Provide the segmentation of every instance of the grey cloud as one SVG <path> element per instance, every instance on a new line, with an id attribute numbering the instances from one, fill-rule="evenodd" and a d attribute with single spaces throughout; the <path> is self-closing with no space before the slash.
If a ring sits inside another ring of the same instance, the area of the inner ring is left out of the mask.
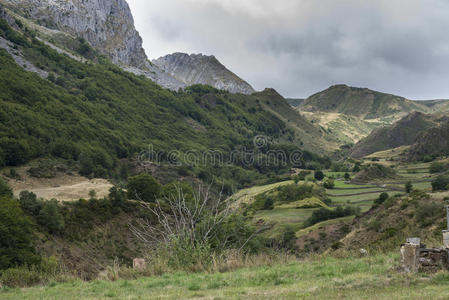
<path id="1" fill-rule="evenodd" d="M 262 0 L 129 0 L 147 52 L 153 58 L 176 51 L 213 54 L 227 66 L 258 89 L 273 87 L 286 96 L 295 97 L 304 97 L 336 83 L 343 83 L 371 88 L 412 98 L 449 98 L 449 14 L 449 3 L 445 0 L 293 0 L 274 1 Z"/>

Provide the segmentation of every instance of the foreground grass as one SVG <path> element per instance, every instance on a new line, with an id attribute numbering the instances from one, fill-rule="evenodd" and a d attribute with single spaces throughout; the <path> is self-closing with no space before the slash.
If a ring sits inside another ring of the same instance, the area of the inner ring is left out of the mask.
<path id="1" fill-rule="evenodd" d="M 115 282 L 97 281 L 91 282 L 56 283 L 46 287 L 39 287 L 24 289 L 6 289 L 0 290 L 0 299 L 135 299 L 186 299 L 190 298 L 225 299 L 372 299 L 447 299 L 449 295 L 447 287 L 449 275 L 442 273 L 433 278 L 424 274 L 408 275 L 398 273 L 395 268 L 398 264 L 398 255 L 380 255 L 372 257 L 354 259 L 350 258 L 341 259 L 331 258 L 316 259 L 270 267 L 261 267 L 242 269 L 227 273 L 205 274 L 207 273 L 193 274 L 179 273 L 175 274 L 129 281 L 120 280 Z"/>

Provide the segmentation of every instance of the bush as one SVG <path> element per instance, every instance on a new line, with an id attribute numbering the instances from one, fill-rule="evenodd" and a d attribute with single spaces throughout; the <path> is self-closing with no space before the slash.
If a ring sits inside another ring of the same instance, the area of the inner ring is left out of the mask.
<path id="1" fill-rule="evenodd" d="M 127 196 L 125 191 L 121 189 L 114 186 L 109 191 L 109 195 L 108 197 L 114 207 L 122 207 L 125 203 L 127 199 Z"/>
<path id="2" fill-rule="evenodd" d="M 408 194 L 412 192 L 413 190 L 413 185 L 411 181 L 408 181 L 405 186 L 406 193 L 408 193 Z"/>
<path id="3" fill-rule="evenodd" d="M 389 198 L 389 194 L 385 192 L 384 192 L 382 193 L 381 193 L 377 199 L 376 199 L 374 203 L 378 205 L 384 204 L 383 203 Z"/>
<path id="4" fill-rule="evenodd" d="M 155 178 L 148 174 L 142 174 L 129 178 L 127 188 L 128 199 L 139 200 L 146 202 L 154 202 L 160 196 L 161 188 L 160 184 L 156 180 Z"/>
<path id="5" fill-rule="evenodd" d="M 22 191 L 19 196 L 19 201 L 21 206 L 24 211 L 31 215 L 37 216 L 42 208 L 43 206 L 43 201 L 39 200 L 35 194 L 31 192 L 27 191 Z"/>
<path id="6" fill-rule="evenodd" d="M 13 197 L 13 192 L 11 188 L 7 185 L 3 179 L 3 178 L 0 177 L 0 198 L 5 197 Z"/>
<path id="7" fill-rule="evenodd" d="M 417 208 L 416 217 L 418 221 L 418 222 L 422 227 L 426 227 L 431 225 L 435 223 L 438 219 L 444 217 L 445 213 L 444 206 L 440 203 L 432 202 L 430 203 L 424 203 Z"/>
<path id="8" fill-rule="evenodd" d="M 52 257 L 47 258 L 43 258 L 39 264 L 30 266 L 17 267 L 8 269 L 2 272 L 0 278 L 0 282 L 5 285 L 12 288 L 17 287 L 27 287 L 41 283 L 47 283 L 51 280 L 56 278 L 60 275 L 59 262 L 56 258 Z"/>
<path id="9" fill-rule="evenodd" d="M 37 270 L 31 270 L 26 267 L 22 267 L 18 268 L 13 268 L 5 270 L 1 274 L 0 280 L 5 286 L 12 287 L 25 287 L 37 284 L 41 282 L 41 276 Z"/>
<path id="10" fill-rule="evenodd" d="M 285 228 L 285 229 L 282 236 L 282 246 L 286 249 L 292 250 L 295 248 L 296 244 L 296 234 L 292 227 L 289 226 Z"/>
<path id="11" fill-rule="evenodd" d="M 272 198 L 266 198 L 264 202 L 263 209 L 264 210 L 273 210 L 274 208 L 274 202 Z"/>
<path id="12" fill-rule="evenodd" d="M 1 197 L 0 202 L 0 270 L 23 265 L 32 265 L 40 262 L 40 258 L 36 253 L 33 244 L 34 237 L 33 230 L 33 225 L 30 219 L 24 214 L 17 201 L 11 198 L 5 197 Z"/>
<path id="13" fill-rule="evenodd" d="M 64 219 L 61 213 L 60 214 L 60 209 L 59 204 L 57 200 L 53 200 L 44 202 L 43 206 L 38 215 L 38 220 L 39 224 L 47 228 L 50 233 L 61 233 L 63 230 L 65 225 L 64 223 Z"/>
<path id="14" fill-rule="evenodd" d="M 340 206 L 338 206 L 338 207 L 334 209 L 330 209 L 322 208 L 313 212 L 311 217 L 310 217 L 305 221 L 306 226 L 311 226 L 320 222 L 328 220 L 340 218 L 342 217 L 354 215 L 359 213 L 359 209 L 354 208 L 350 207 L 346 207 L 344 208 Z"/>
<path id="15" fill-rule="evenodd" d="M 449 190 L 449 176 L 439 176 L 434 180 L 432 182 L 432 187 L 433 191 L 440 191 Z"/>
<path id="16" fill-rule="evenodd" d="M 325 177 L 323 172 L 321 171 L 316 171 L 314 175 L 314 178 L 319 181 L 322 181 L 324 178 Z"/>
<path id="17" fill-rule="evenodd" d="M 313 185 L 309 184 L 303 184 L 299 185 L 293 184 L 289 184 L 291 185 L 287 185 L 279 187 L 278 190 L 277 200 L 280 202 L 285 202 L 287 203 L 305 199 L 313 196 Z"/>
<path id="18" fill-rule="evenodd" d="M 435 173 L 440 173 L 447 170 L 448 168 L 448 164 L 443 163 L 439 162 L 433 162 L 430 167 L 429 170 L 429 172 L 434 174 Z"/>
<path id="19" fill-rule="evenodd" d="M 326 179 L 325 179 L 323 183 L 323 187 L 327 189 L 334 189 L 335 185 L 335 183 L 334 179 L 328 178 Z"/>

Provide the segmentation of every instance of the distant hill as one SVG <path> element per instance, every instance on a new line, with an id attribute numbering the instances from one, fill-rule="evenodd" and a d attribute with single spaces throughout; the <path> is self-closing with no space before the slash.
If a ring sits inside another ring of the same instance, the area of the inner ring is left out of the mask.
<path id="1" fill-rule="evenodd" d="M 447 118 L 443 118 L 441 123 L 425 131 L 421 132 L 417 138 L 415 143 L 411 146 L 408 152 L 408 160 L 421 160 L 427 156 L 434 157 L 449 155 L 449 118 L 445 117 Z"/>
<path id="2" fill-rule="evenodd" d="M 345 85 L 335 85 L 306 99 L 303 104 L 297 107 L 297 110 L 304 114 L 310 121 L 325 128 L 328 132 L 335 135 L 341 143 L 358 143 L 362 138 L 366 137 L 374 130 L 381 127 L 388 126 L 414 112 L 418 112 L 430 114 L 449 111 L 449 100 L 413 101 L 402 97 L 375 91 L 365 88 L 358 88 Z"/>
<path id="3" fill-rule="evenodd" d="M 153 64 L 173 77 L 187 85 L 200 84 L 205 84 L 224 90 L 234 93 L 251 94 L 255 91 L 252 86 L 229 70 L 217 60 L 215 56 L 208 56 L 200 54 L 193 54 L 189 55 L 184 53 L 174 53 L 152 61 Z"/>
<path id="4" fill-rule="evenodd" d="M 299 113 L 287 103 L 286 99 L 273 89 L 269 88 L 261 92 L 254 93 L 252 96 L 261 105 L 263 109 L 271 113 L 276 116 L 286 124 L 288 128 L 292 130 L 295 134 L 296 139 L 295 143 L 298 143 L 306 148 L 307 150 L 319 153 L 331 152 L 339 148 L 340 144 L 336 137 L 317 124 L 311 123 L 303 114 Z"/>
<path id="5" fill-rule="evenodd" d="M 395 123 L 389 126 L 383 127 L 376 129 L 368 136 L 354 146 L 351 152 L 351 157 L 356 158 L 360 158 L 376 152 L 408 145 L 412 145 L 416 140 L 420 133 L 438 125 L 441 119 L 434 115 L 429 115 L 418 112 L 414 112 Z"/>
<path id="6" fill-rule="evenodd" d="M 422 104 L 416 101 L 412 101 L 402 97 L 375 91 L 365 88 L 360 88 L 350 87 L 346 85 L 335 85 L 323 91 L 313 95 L 306 99 L 300 110 L 312 112 L 317 112 L 340 113 L 355 116 L 367 120 L 371 120 L 376 119 L 386 121 L 399 119 L 404 116 L 414 111 L 428 112 L 429 108 Z"/>
<path id="7" fill-rule="evenodd" d="M 288 102 L 291 106 L 296 107 L 297 107 L 304 103 L 305 99 L 295 98 L 286 98 L 287 104 Z"/>

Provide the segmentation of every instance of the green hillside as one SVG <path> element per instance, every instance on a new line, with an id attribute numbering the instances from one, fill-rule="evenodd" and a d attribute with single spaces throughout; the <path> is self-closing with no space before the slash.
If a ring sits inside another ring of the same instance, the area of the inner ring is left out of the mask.
<path id="1" fill-rule="evenodd" d="M 382 151 L 403 146 L 412 145 L 421 132 L 425 131 L 435 126 L 440 122 L 440 118 L 438 116 L 422 114 L 424 113 L 415 112 L 405 117 L 392 125 L 376 129 L 368 136 L 355 145 L 351 151 L 351 156 L 355 158 L 361 158 L 376 152 Z"/>
<path id="2" fill-rule="evenodd" d="M 414 111 L 428 112 L 428 107 L 416 101 L 412 101 L 399 96 L 373 91 L 366 88 L 357 88 L 344 85 L 335 85 L 324 91 L 318 93 L 307 98 L 301 108 L 302 110 L 314 112 L 318 111 L 340 113 L 359 117 L 363 119 L 377 119 L 383 121 L 387 121 L 397 119 Z"/>
<path id="3" fill-rule="evenodd" d="M 190 151 L 220 150 L 226 160 L 232 151 L 260 150 L 262 157 L 270 148 L 283 149 L 288 153 L 301 149 L 324 149 L 320 131 L 294 111 L 289 105 L 277 98 L 278 104 L 274 103 L 271 90 L 250 96 L 230 94 L 207 86 L 193 86 L 182 91 L 174 92 L 161 88 L 143 76 L 137 76 L 124 71 L 96 53 L 87 46 L 81 49 L 77 55 L 84 54 L 93 60 L 84 63 L 59 53 L 35 38 L 35 32 L 26 28 L 19 32 L 11 29 L 5 21 L 0 22 L 0 36 L 14 43 L 14 47 L 30 62 L 49 73 L 48 79 L 44 79 L 33 73 L 26 71 L 14 61 L 7 51 L 0 50 L 0 129 L 0 166 L 18 166 L 40 157 L 54 157 L 77 161 L 84 175 L 111 176 L 121 159 L 133 157 L 152 146 L 162 162 L 182 161 L 182 153 Z M 267 136 L 268 144 L 264 149 L 257 149 L 253 142 L 255 136 Z M 256 178 L 255 172 L 265 172 L 261 165 L 246 166 L 254 175 L 245 174 L 242 178 Z M 246 173 L 236 170 L 224 176 L 220 170 L 212 170 L 214 176 L 238 179 L 236 172 Z M 312 155 L 304 155 L 305 159 L 314 159 Z M 175 151 L 176 155 L 167 156 L 170 151 Z M 234 165 L 242 164 L 235 160 Z M 283 171 L 289 166 L 282 166 Z"/>

